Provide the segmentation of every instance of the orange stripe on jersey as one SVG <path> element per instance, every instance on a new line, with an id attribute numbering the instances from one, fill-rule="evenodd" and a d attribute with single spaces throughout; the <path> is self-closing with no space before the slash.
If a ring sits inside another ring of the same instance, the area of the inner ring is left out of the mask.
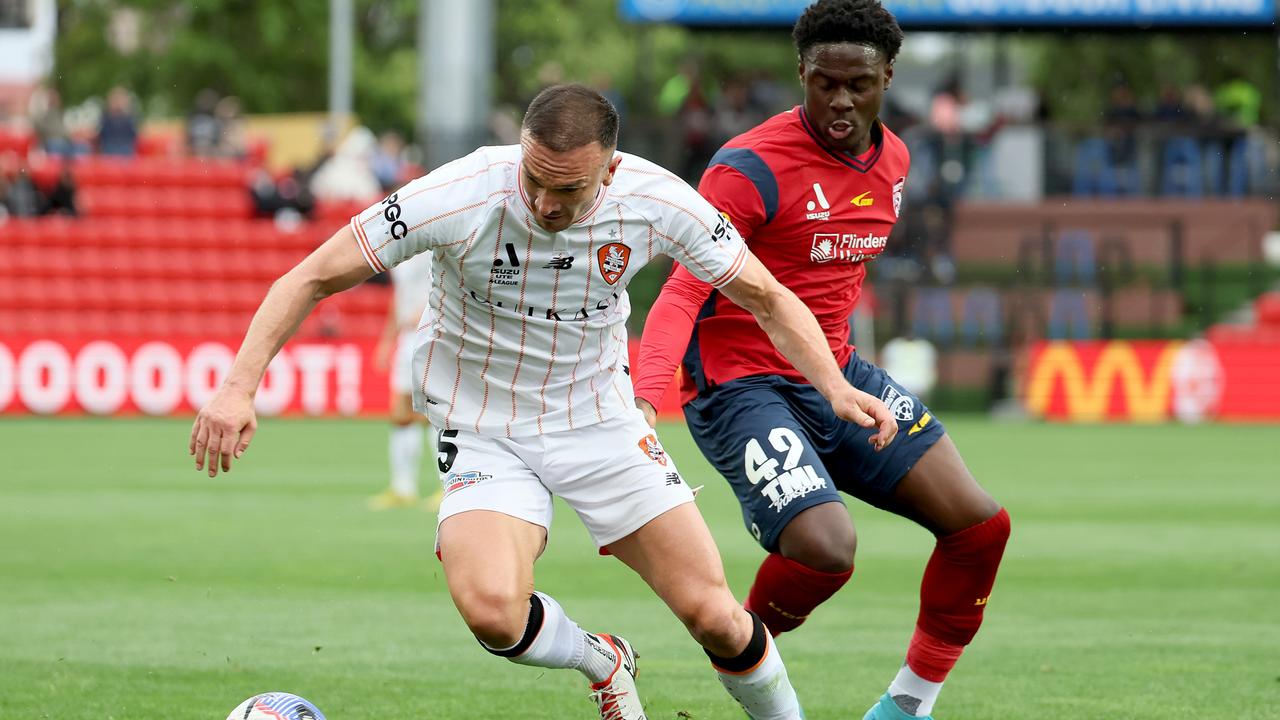
<path id="1" fill-rule="evenodd" d="M 443 263 L 439 264 L 438 278 L 435 282 L 432 292 L 438 295 L 437 307 L 433 319 L 435 323 L 435 331 L 429 345 L 421 383 L 421 389 L 424 397 L 428 397 L 427 388 L 436 341 L 443 335 L 443 317 L 444 293 L 441 287 L 445 274 Z"/>
<path id="2" fill-rule="evenodd" d="M 450 421 L 456 406 L 457 396 L 462 374 L 461 358 L 465 349 L 467 325 L 466 319 L 467 311 L 467 303 L 463 300 L 459 323 L 461 329 L 458 338 L 458 350 L 455 362 L 457 369 L 449 409 L 444 422 L 446 428 L 452 428 Z M 466 257 L 464 253 L 459 259 L 458 266 L 459 277 L 464 277 L 464 266 Z M 468 243 L 473 240 L 478 232 L 478 227 L 468 239 Z"/>
<path id="3" fill-rule="evenodd" d="M 359 248 L 362 255 L 370 266 L 377 272 L 383 272 L 387 269 L 377 256 L 373 251 L 360 223 L 358 215 L 353 217 L 350 225 L 352 228 Z"/>
<path id="4" fill-rule="evenodd" d="M 689 259 L 707 276 L 713 276 L 712 271 L 705 266 L 700 260 L 689 251 L 687 246 L 677 239 L 659 231 L 654 230 L 659 235 L 681 248 Z"/>
<path id="5" fill-rule="evenodd" d="M 519 374 L 524 360 L 527 335 L 528 318 L 522 312 L 520 345 L 517 360 L 511 382 L 512 389 L 511 393 L 512 411 L 511 421 L 507 424 L 506 435 L 511 438 L 511 424 L 517 420 L 518 410 L 516 388 Z M 532 257 L 534 234 L 530 218 L 526 215 L 524 222 L 528 236 L 525 259 Z M 518 304 L 523 307 L 525 303 L 525 295 L 528 277 L 530 273 L 523 273 Z"/>
<path id="6" fill-rule="evenodd" d="M 486 200 L 470 204 L 433 217 L 423 222 L 409 228 L 409 232 L 415 231 L 421 228 L 438 221 L 455 215 L 482 207 L 488 203 L 487 198 Z M 396 240 L 393 238 L 389 238 L 381 245 L 375 248 L 375 252 L 381 250 Z"/>
<path id="7" fill-rule="evenodd" d="M 663 171 L 643 170 L 632 167 L 628 167 L 624 164 L 619 166 L 617 172 L 625 172 L 653 176 L 660 177 L 674 182 L 683 184 L 683 181 L 670 172 Z"/>
<path id="8" fill-rule="evenodd" d="M 499 161 L 501 162 L 492 163 L 483 169 L 469 175 L 451 179 L 443 183 L 418 189 L 406 195 L 406 196 L 399 201 L 403 202 L 422 193 L 450 186 L 457 182 L 479 176 L 485 173 L 490 169 L 498 165 L 514 165 L 514 163 L 507 161 Z M 376 214 L 364 223 L 374 220 L 377 216 Z"/>
<path id="9" fill-rule="evenodd" d="M 480 433 L 480 424 L 487 407 L 489 396 L 489 384 L 486 380 L 486 375 L 490 367 L 493 354 L 493 340 L 496 333 L 496 313 L 489 311 L 490 325 L 485 359 L 479 376 L 484 386 L 482 401 L 475 425 L 475 432 Z M 501 252 L 503 235 L 508 205 L 510 198 L 504 201 L 502 211 L 500 215 L 496 235 L 494 255 L 496 259 Z M 486 289 L 486 301 L 492 301 L 493 274 L 490 273 Z"/>
<path id="10" fill-rule="evenodd" d="M 572 392 L 576 385 L 577 373 L 582 361 L 582 352 L 585 347 L 587 333 L 582 331 L 576 356 L 576 360 L 571 371 L 570 383 L 568 387 L 566 403 L 569 429 L 574 429 Z M 588 241 L 587 254 L 588 258 L 594 257 L 595 245 L 593 226 L 588 225 L 586 229 Z M 593 273 L 587 273 L 582 307 L 588 307 L 590 303 L 590 292 Z M 620 205 L 616 207 L 621 218 Z"/>
<path id="11" fill-rule="evenodd" d="M 730 268 L 717 278 L 709 283 L 711 286 L 718 288 L 733 280 L 745 264 L 747 256 L 747 249 L 744 244 L 740 249 L 738 256 L 731 265 Z"/>
<path id="12" fill-rule="evenodd" d="M 652 195 L 639 193 L 632 193 L 620 197 L 634 197 L 644 199 L 656 203 L 662 204 L 680 211 L 688 215 L 698 223 L 709 236 L 713 230 L 705 224 L 700 216 L 689 209 L 683 206 L 660 197 Z"/>

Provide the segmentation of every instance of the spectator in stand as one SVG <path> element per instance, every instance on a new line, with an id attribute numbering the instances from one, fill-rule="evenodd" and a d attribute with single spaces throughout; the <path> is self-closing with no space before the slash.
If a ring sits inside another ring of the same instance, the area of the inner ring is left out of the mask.
<path id="1" fill-rule="evenodd" d="M 98 140 L 98 151 L 104 155 L 132 156 L 136 154 L 138 126 L 133 107 L 133 100 L 128 91 L 120 86 L 114 86 L 108 94 L 106 105 L 99 127 Z"/>
<path id="2" fill-rule="evenodd" d="M 234 96 L 226 96 L 217 102 L 214 113 L 220 132 L 216 154 L 223 157 L 242 159 L 247 156 L 248 146 L 246 122 L 243 114 L 240 100 Z"/>
<path id="3" fill-rule="evenodd" d="M 1183 93 L 1183 101 L 1189 120 L 1197 125 L 1208 128 L 1214 127 L 1219 124 L 1213 98 L 1204 86 L 1198 83 L 1188 86 Z"/>
<path id="4" fill-rule="evenodd" d="M 1111 158 L 1122 193 L 1136 192 L 1138 183 L 1136 129 L 1144 119 L 1137 105 L 1135 93 L 1125 80 L 1120 79 L 1111 88 L 1104 114 L 1105 132 L 1111 152 Z"/>
<path id="5" fill-rule="evenodd" d="M 60 95 L 56 89 L 45 87 L 36 90 L 32 95 L 29 102 L 29 114 L 41 148 L 48 154 L 62 156 L 73 156 L 87 153 L 89 149 L 87 145 L 73 140 L 66 126 Z"/>
<path id="6" fill-rule="evenodd" d="M 6 155 L 7 160 L 2 174 L 4 178 L 4 204 L 9 215 L 17 217 L 33 217 L 42 214 L 46 203 L 45 199 L 31 178 L 24 162 L 11 155 Z"/>
<path id="7" fill-rule="evenodd" d="M 1256 126 L 1260 119 L 1262 96 L 1257 87 L 1242 76 L 1237 75 L 1231 80 L 1218 88 L 1214 95 L 1214 101 L 1219 116 L 1228 119 L 1239 129 L 1246 129 Z"/>
<path id="8" fill-rule="evenodd" d="M 72 172 L 72 162 L 64 161 L 61 165 L 57 181 L 49 191 L 43 211 L 46 214 L 58 214 L 70 216 L 78 215 L 75 198 L 76 189 Z"/>
<path id="9" fill-rule="evenodd" d="M 719 147 L 728 141 L 749 130 L 766 118 L 751 105 L 750 87 L 743 79 L 734 78 L 726 82 L 716 104 L 712 120 L 712 133 L 714 146 Z"/>
<path id="10" fill-rule="evenodd" d="M 1167 82 L 1161 84 L 1156 106 L 1153 115 L 1153 119 L 1168 123 L 1186 124 L 1189 118 L 1188 110 L 1184 102 L 1184 93 L 1176 86 Z"/>
<path id="11" fill-rule="evenodd" d="M 193 109 L 187 116 L 186 127 L 186 143 L 189 154 L 199 157 L 215 155 L 223 132 L 221 126 L 215 115 L 215 110 L 219 100 L 218 92 L 206 87 L 198 92 Z"/>
<path id="12" fill-rule="evenodd" d="M 394 131 L 386 131 L 379 139 L 378 145 L 372 159 L 372 169 L 384 193 L 388 193 L 406 180 L 405 175 L 407 164 L 405 157 L 405 142 L 402 136 Z"/>
<path id="13" fill-rule="evenodd" d="M 363 126 L 357 126 L 350 131 L 337 148 L 333 156 L 318 169 L 311 181 L 311 191 L 318 200 L 367 201 L 381 195 L 381 187 L 373 170 L 372 161 L 377 142 L 372 132 Z"/>
<path id="14" fill-rule="evenodd" d="M 682 63 L 678 72 L 663 85 L 658 94 L 658 110 L 661 115 L 675 117 L 675 129 L 679 137 L 680 156 L 675 166 L 679 168 L 679 173 L 686 181 L 696 184 L 718 146 L 711 141 L 711 128 L 712 118 L 711 103 L 703 86 L 704 82 L 698 63 L 692 58 Z"/>

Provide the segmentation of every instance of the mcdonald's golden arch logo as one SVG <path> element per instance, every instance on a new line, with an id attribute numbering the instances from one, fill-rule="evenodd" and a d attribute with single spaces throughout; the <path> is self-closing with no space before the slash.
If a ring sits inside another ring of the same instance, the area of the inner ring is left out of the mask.
<path id="1" fill-rule="evenodd" d="M 1067 342 L 1046 342 L 1028 370 L 1025 399 L 1028 411 L 1035 416 L 1044 417 L 1049 415 L 1055 400 L 1061 398 L 1065 407 L 1065 419 L 1076 422 L 1095 422 L 1119 419 L 1140 422 L 1159 422 L 1170 418 L 1172 386 L 1171 378 L 1174 360 L 1184 343 L 1176 341 L 1160 343 L 1150 370 L 1146 370 L 1134 344 L 1122 341 L 1103 343 L 1100 353 L 1088 369 L 1084 364 L 1080 344 Z M 1111 401 L 1117 384 L 1123 403 L 1118 415 L 1112 413 Z M 1060 379 L 1061 393 L 1054 392 Z"/>

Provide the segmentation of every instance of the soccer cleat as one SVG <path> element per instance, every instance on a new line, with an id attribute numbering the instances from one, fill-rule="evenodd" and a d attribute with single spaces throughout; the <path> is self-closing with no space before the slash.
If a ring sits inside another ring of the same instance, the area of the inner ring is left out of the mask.
<path id="1" fill-rule="evenodd" d="M 615 666 L 609 677 L 599 683 L 592 684 L 590 697 L 598 706 L 601 720 L 647 720 L 635 684 L 635 678 L 638 673 L 635 662 L 638 656 L 627 641 L 623 638 L 607 634 L 596 634 L 596 636 L 612 649 L 617 658 Z"/>
<path id="2" fill-rule="evenodd" d="M 863 720 L 933 720 L 931 716 L 914 716 L 903 711 L 890 695 L 886 692 L 875 705 L 870 708 L 864 716 Z"/>
<path id="3" fill-rule="evenodd" d="M 420 501 L 416 495 L 403 495 L 388 489 L 368 499 L 368 507 L 372 510 L 383 510 L 406 507 L 412 507 Z"/>

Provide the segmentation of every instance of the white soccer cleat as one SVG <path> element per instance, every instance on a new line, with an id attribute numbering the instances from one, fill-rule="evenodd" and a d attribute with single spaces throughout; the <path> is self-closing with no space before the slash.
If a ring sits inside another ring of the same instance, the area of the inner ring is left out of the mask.
<path id="1" fill-rule="evenodd" d="M 613 653 L 616 658 L 615 666 L 610 676 L 600 683 L 592 684 L 590 697 L 598 706 L 601 720 L 647 720 L 635 683 L 637 655 L 625 639 L 607 634 L 595 634 L 606 646 L 605 650 Z"/>

